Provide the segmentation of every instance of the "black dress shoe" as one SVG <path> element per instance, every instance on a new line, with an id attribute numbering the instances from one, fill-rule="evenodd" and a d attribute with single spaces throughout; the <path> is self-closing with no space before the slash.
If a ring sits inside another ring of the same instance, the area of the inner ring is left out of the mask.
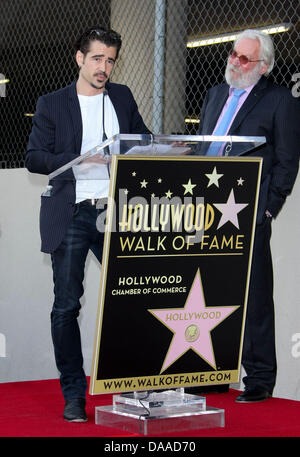
<path id="1" fill-rule="evenodd" d="M 85 410 L 85 406 L 86 402 L 85 399 L 81 398 L 76 398 L 78 399 L 73 399 L 66 401 L 63 416 L 66 421 L 71 422 L 86 422 L 87 418 Z"/>
<path id="2" fill-rule="evenodd" d="M 261 402 L 267 400 L 271 395 L 268 391 L 258 388 L 254 389 L 247 389 L 241 394 L 236 398 L 236 402 L 241 403 L 248 403 Z"/>

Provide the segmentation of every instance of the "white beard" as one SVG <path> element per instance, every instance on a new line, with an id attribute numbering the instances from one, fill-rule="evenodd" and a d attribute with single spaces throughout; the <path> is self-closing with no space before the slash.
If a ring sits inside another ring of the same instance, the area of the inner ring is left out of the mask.
<path id="1" fill-rule="evenodd" d="M 260 63 L 252 69 L 254 70 L 244 73 L 237 67 L 233 65 L 228 61 L 226 66 L 225 77 L 227 84 L 237 89 L 244 89 L 257 83 L 261 76 L 260 71 L 261 67 Z M 233 78 L 230 72 L 231 68 L 240 75 Z"/>

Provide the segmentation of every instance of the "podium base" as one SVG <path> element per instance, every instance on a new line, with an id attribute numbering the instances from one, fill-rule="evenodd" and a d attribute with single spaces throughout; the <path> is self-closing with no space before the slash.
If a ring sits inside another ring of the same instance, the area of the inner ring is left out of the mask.
<path id="1" fill-rule="evenodd" d="M 145 393 L 135 392 L 127 394 L 117 395 L 113 396 L 113 405 L 109 405 L 95 408 L 95 424 L 121 429 L 124 432 L 146 435 L 173 433 L 189 430 L 217 427 L 224 427 L 225 423 L 224 410 L 206 406 L 206 398 L 177 391 L 165 391 L 163 392 L 155 392 L 148 394 L 145 398 Z"/>

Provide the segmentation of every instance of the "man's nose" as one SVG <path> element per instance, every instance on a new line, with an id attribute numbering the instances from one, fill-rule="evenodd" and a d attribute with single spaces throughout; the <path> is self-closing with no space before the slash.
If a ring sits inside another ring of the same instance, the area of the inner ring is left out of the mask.
<path id="1" fill-rule="evenodd" d="M 237 56 L 233 57 L 235 56 L 231 56 L 231 63 L 236 66 L 240 66 L 241 65 L 239 57 Z"/>
<path id="2" fill-rule="evenodd" d="M 107 65 L 107 61 L 104 59 L 100 61 L 99 64 L 99 69 L 100 69 L 105 72 L 106 66 Z"/>

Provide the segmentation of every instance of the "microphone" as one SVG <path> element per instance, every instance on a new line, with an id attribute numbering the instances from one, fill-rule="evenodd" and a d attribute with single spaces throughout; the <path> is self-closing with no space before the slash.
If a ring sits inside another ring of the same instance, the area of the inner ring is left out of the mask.
<path id="1" fill-rule="evenodd" d="M 107 140 L 107 136 L 105 132 L 105 96 L 108 95 L 108 91 L 104 88 L 103 93 L 102 114 L 102 124 L 103 130 L 102 141 L 103 141 Z"/>
<path id="2" fill-rule="evenodd" d="M 102 129 L 103 127 L 102 142 L 103 142 L 107 140 L 107 136 L 105 132 L 105 96 L 109 94 L 108 93 L 107 89 L 104 88 L 103 93 L 102 113 Z M 104 149 L 104 155 L 110 155 L 109 147 L 107 145 Z M 107 162 L 107 163 L 107 168 L 108 174 L 110 177 L 109 162 Z"/>

